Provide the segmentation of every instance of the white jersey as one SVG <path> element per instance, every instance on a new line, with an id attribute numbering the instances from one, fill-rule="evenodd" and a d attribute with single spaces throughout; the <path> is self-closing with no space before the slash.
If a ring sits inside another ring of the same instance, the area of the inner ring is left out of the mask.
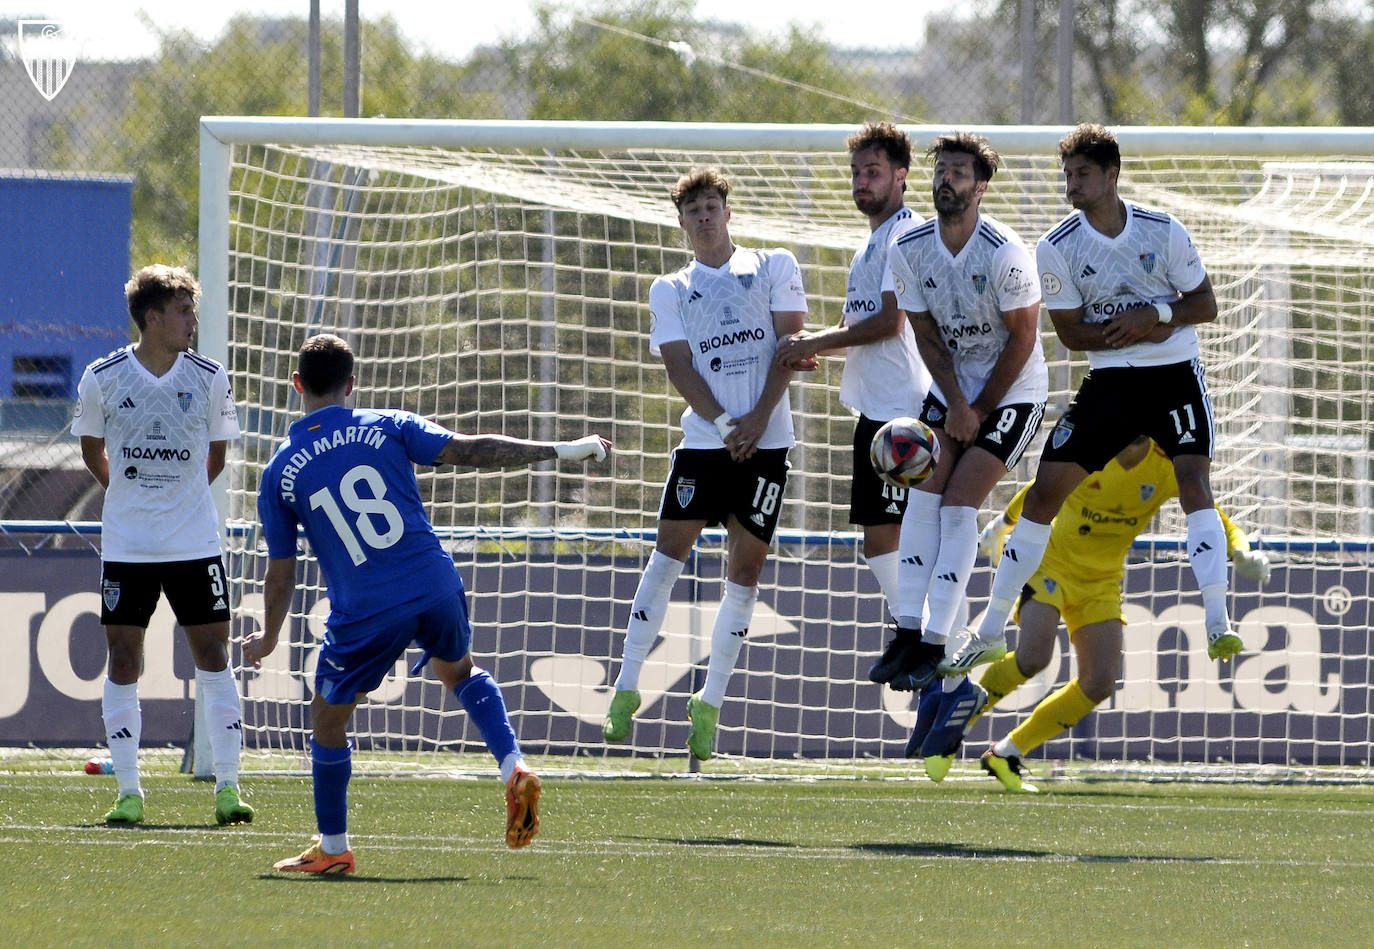
<path id="1" fill-rule="evenodd" d="M 930 374 L 920 356 L 909 322 L 903 317 L 900 332 L 895 336 L 850 348 L 846 354 L 839 395 L 842 402 L 854 411 L 874 420 L 885 421 L 904 416 L 917 416 L 931 384 Z M 894 240 L 919 225 L 922 220 L 907 208 L 902 208 L 873 230 L 865 246 L 855 254 L 850 270 L 842 325 L 851 326 L 877 315 L 882 309 L 881 295 L 888 266 L 888 249 Z"/>
<path id="2" fill-rule="evenodd" d="M 889 255 L 889 269 L 900 307 L 910 313 L 930 312 L 953 358 L 957 383 L 968 401 L 977 399 L 1010 337 L 1002 313 L 1040 303 L 1040 290 L 1032 257 L 1013 231 L 990 217 L 980 214 L 974 232 L 956 257 L 941 240 L 937 217 L 894 240 Z M 1033 350 L 999 404 L 1046 402 L 1048 395 L 1048 375 L 1038 331 Z M 948 404 L 948 400 L 935 383 L 932 390 Z"/>
<path id="3" fill-rule="evenodd" d="M 102 513 L 102 558 L 113 562 L 172 562 L 220 555 L 220 519 L 207 478 L 209 443 L 237 438 L 241 433 L 227 375 L 220 363 L 193 352 L 182 352 L 166 375 L 155 377 L 135 356 L 131 345 L 87 366 L 80 381 L 72 432 L 76 435 L 103 438 L 109 461 L 109 481 Z"/>
<path id="4" fill-rule="evenodd" d="M 1173 304 L 1182 293 L 1197 288 L 1207 276 L 1200 257 L 1184 227 L 1169 214 L 1124 201 L 1127 211 L 1126 227 L 1113 239 L 1094 229 L 1079 210 L 1062 220 L 1039 241 L 1037 255 L 1046 306 L 1051 310 L 1083 309 L 1085 323 L 1101 323 L 1125 311 L 1158 303 Z M 1087 356 L 1091 368 L 1162 365 L 1190 361 L 1199 356 L 1198 336 L 1193 325 L 1178 325 L 1169 338 L 1161 343 L 1142 341 L 1117 349 L 1088 351 Z"/>
<path id="5" fill-rule="evenodd" d="M 773 320 L 773 312 L 805 312 L 807 308 L 799 267 L 793 254 L 785 249 L 755 250 L 736 248 L 730 260 L 721 268 L 710 268 L 696 260 L 681 270 L 655 279 L 650 290 L 651 325 L 650 352 L 660 356 L 662 345 L 683 339 L 690 344 L 694 365 L 726 412 L 736 419 L 752 410 L 761 396 L 778 342 Z M 724 443 L 712 419 L 703 418 L 689 405 L 680 418 L 684 435 L 683 448 L 722 448 Z M 758 448 L 792 448 L 794 440 L 789 398 L 783 393 L 758 444 Z"/>

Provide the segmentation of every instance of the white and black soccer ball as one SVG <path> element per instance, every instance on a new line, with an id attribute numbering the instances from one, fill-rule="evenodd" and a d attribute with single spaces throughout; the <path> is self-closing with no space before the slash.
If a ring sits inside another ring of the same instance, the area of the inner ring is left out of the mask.
<path id="1" fill-rule="evenodd" d="M 918 418 L 900 417 L 884 423 L 875 434 L 870 447 L 870 459 L 876 474 L 887 484 L 900 488 L 913 488 L 928 479 L 935 472 L 939 459 L 939 442 L 933 431 Z"/>

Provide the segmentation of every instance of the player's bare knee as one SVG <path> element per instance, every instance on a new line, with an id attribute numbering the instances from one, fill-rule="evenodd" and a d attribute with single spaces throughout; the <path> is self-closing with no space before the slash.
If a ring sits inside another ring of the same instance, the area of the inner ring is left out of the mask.
<path id="1" fill-rule="evenodd" d="M 1190 481 L 1186 484 L 1181 478 L 1179 482 L 1179 504 L 1185 514 L 1209 509 L 1215 506 L 1209 480 L 1205 477 Z"/>
<path id="2" fill-rule="evenodd" d="M 111 682 L 117 685 L 127 685 L 135 683 L 140 679 L 143 666 L 143 659 L 141 651 L 134 655 L 124 652 L 117 655 L 112 651 L 109 657 L 109 662 L 107 674 Z"/>
<path id="3" fill-rule="evenodd" d="M 1056 485 L 1042 482 L 1038 479 L 1031 484 L 1023 503 L 1022 517 L 1040 524 L 1048 524 L 1057 513 L 1063 502 L 1074 486 L 1070 484 L 1067 489 L 1062 490 Z"/>
<path id="4" fill-rule="evenodd" d="M 1080 672 L 1079 685 L 1086 697 L 1097 704 L 1106 701 L 1116 691 L 1117 681 L 1116 677 L 1105 678 L 1091 675 L 1084 675 Z"/>
<path id="5" fill-rule="evenodd" d="M 229 659 L 228 636 L 228 624 L 209 624 L 202 626 L 194 626 L 186 628 L 187 642 L 196 668 L 208 672 L 219 672 L 227 668 Z"/>
<path id="6" fill-rule="evenodd" d="M 455 662 L 442 660 L 435 658 L 431 658 L 428 665 L 431 670 L 444 686 L 451 691 L 456 690 L 474 673 L 480 671 L 474 664 L 470 654 Z"/>
<path id="7" fill-rule="evenodd" d="M 1030 678 L 1040 673 L 1048 666 L 1050 659 L 1050 654 L 1048 650 L 1043 651 L 1033 648 L 1025 648 L 1018 644 L 1015 653 L 1015 661 L 1019 672 L 1026 678 Z"/>

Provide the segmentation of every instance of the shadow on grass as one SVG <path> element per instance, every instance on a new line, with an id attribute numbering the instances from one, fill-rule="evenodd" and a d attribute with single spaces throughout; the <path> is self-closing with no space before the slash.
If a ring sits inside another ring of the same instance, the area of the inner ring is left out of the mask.
<path id="1" fill-rule="evenodd" d="M 466 876 L 439 876 L 417 877 L 361 875 L 357 874 L 261 873 L 256 878 L 260 880 L 294 884 L 305 883 L 312 883 L 317 880 L 332 881 L 339 883 L 439 884 L 465 883 L 471 882 L 471 878 Z M 531 881 L 529 877 L 504 877 L 500 882 L 516 880 Z"/>
<path id="2" fill-rule="evenodd" d="M 737 846 L 779 848 L 794 848 L 800 845 L 791 842 L 734 837 L 717 837 L 683 838 L 639 836 L 627 836 L 626 839 L 685 846 L 718 847 L 732 847 Z"/>
<path id="3" fill-rule="evenodd" d="M 1119 854 L 1072 854 L 1052 850 L 999 847 L 980 847 L 959 843 L 937 842 L 924 843 L 876 842 L 860 842 L 848 845 L 848 849 L 858 852 L 903 857 L 985 860 L 991 859 L 1083 863 L 1189 863 L 1204 864 L 1223 859 L 1216 856 L 1188 856 Z M 627 836 L 625 839 L 688 847 L 750 847 L 780 849 L 805 849 L 805 845 L 787 841 L 755 839 L 739 837 L 711 837 L 685 838 L 638 836 Z"/>
<path id="4" fill-rule="evenodd" d="M 1030 859 L 1041 859 L 1060 856 L 1050 851 L 1004 848 L 975 847 L 957 843 L 924 843 L 862 842 L 850 845 L 850 849 L 862 852 L 899 856 L 934 857 L 976 859 L 1001 858 Z"/>
<path id="5" fill-rule="evenodd" d="M 68 825 L 74 830 L 106 829 L 116 833 L 144 831 L 187 831 L 198 830 L 203 831 L 234 830 L 234 825 L 219 825 L 211 823 L 154 823 L 146 821 L 131 824 L 125 823 L 98 821 Z"/>
<path id="6" fill-rule="evenodd" d="M 1084 854 L 1068 854 L 1055 851 L 992 847 L 979 847 L 948 843 L 910 844 L 880 842 L 852 844 L 851 849 L 862 852 L 899 856 L 932 857 L 963 859 L 1005 859 L 1035 861 L 1042 860 L 1071 863 L 1190 863 L 1205 864 L 1221 859 L 1214 856 L 1199 856 Z"/>

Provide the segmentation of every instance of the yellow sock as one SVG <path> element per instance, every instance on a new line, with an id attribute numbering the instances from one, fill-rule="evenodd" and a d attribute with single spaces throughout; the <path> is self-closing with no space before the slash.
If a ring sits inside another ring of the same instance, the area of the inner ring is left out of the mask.
<path id="1" fill-rule="evenodd" d="M 1087 697 L 1076 678 L 1041 701 L 1028 719 L 1011 732 L 1008 738 L 1023 753 L 1027 753 L 1082 720 L 1099 704 Z"/>
<path id="2" fill-rule="evenodd" d="M 1003 658 L 988 665 L 978 684 L 988 693 L 988 701 L 985 707 L 969 721 L 967 728 L 971 728 L 982 715 L 991 709 L 1008 694 L 1028 679 L 1021 673 L 1015 659 L 1015 651 L 1009 651 Z"/>
<path id="3" fill-rule="evenodd" d="M 1026 681 L 1027 677 L 1019 671 L 1014 650 L 1006 653 L 1004 657 L 990 664 L 979 681 L 979 685 L 988 692 L 988 708 L 992 707 Z"/>

